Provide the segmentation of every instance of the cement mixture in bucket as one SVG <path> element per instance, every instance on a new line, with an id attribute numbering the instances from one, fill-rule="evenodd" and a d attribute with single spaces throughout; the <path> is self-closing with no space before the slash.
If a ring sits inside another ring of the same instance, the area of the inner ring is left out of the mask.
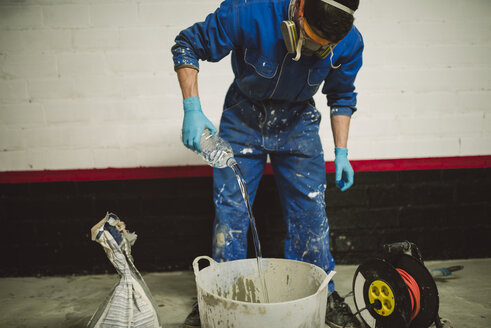
<path id="1" fill-rule="evenodd" d="M 198 302 L 202 327 L 239 327 L 243 328 L 272 327 L 284 328 L 291 327 L 324 327 L 328 288 L 328 284 L 335 272 L 328 273 L 313 264 L 298 261 L 282 259 L 263 259 L 262 268 L 268 287 L 269 303 L 265 303 L 263 298 L 256 259 L 249 259 L 218 263 L 206 256 L 202 256 L 195 259 L 193 264 L 198 292 Z M 199 271 L 198 263 L 201 260 L 208 260 L 211 265 Z"/>

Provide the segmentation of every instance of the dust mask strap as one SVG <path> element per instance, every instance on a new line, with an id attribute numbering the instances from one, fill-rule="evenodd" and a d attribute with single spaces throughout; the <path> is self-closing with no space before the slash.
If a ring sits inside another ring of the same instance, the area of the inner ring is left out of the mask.
<path id="1" fill-rule="evenodd" d="M 303 33 L 304 32 L 300 31 L 299 40 L 297 44 L 296 51 L 296 57 L 292 59 L 295 61 L 297 61 L 299 60 L 301 56 L 301 52 L 304 39 Z"/>
<path id="2" fill-rule="evenodd" d="M 341 67 L 341 64 L 340 64 L 336 66 L 333 65 L 333 55 L 334 47 L 336 47 L 331 45 L 329 46 L 331 50 L 330 51 L 330 64 L 333 69 L 337 69 L 337 68 Z"/>

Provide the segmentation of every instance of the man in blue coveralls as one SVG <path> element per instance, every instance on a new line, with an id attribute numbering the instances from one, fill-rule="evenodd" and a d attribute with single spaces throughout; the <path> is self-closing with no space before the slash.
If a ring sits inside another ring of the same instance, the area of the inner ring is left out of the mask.
<path id="1" fill-rule="evenodd" d="M 285 242 L 285 258 L 314 263 L 329 273 L 335 266 L 329 247 L 329 231 L 325 208 L 326 173 L 323 150 L 318 132 L 321 116 L 315 107 L 313 97 L 324 81 L 322 92 L 327 96 L 335 147 L 336 182 L 343 192 L 352 185 L 354 172 L 347 158 L 347 143 L 350 118 L 356 108 L 355 78 L 362 64 L 363 39 L 352 21 L 360 0 L 225 0 L 215 12 L 207 16 L 204 22 L 199 22 L 180 32 L 172 49 L 174 63 L 183 96 L 184 113 L 182 140 L 186 147 L 199 151 L 202 132 L 205 128 L 215 133 L 216 129 L 201 110 L 197 80 L 200 60 L 219 61 L 231 52 L 232 69 L 235 77 L 226 95 L 220 125 L 220 136 L 230 143 L 238 163 L 245 177 L 251 200 L 254 199 L 269 154 L 278 187 L 287 231 Z M 246 258 L 248 215 L 232 169 L 214 169 L 214 200 L 216 212 L 213 241 L 213 258 L 219 262 Z M 330 283 L 326 322 L 332 327 L 361 327 L 359 322 Z M 200 326 L 198 310 L 197 306 L 184 322 L 188 326 Z"/>

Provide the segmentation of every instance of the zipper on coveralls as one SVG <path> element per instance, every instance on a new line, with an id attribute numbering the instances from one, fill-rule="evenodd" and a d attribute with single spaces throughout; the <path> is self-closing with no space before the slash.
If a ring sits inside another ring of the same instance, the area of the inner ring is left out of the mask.
<path id="1" fill-rule="evenodd" d="M 263 129 L 265 122 L 266 124 L 267 118 L 267 112 L 266 107 L 262 101 L 261 103 L 262 107 L 261 111 L 263 112 L 264 116 L 263 121 L 262 119 L 259 123 L 259 127 L 262 129 Z"/>
<path id="2" fill-rule="evenodd" d="M 262 108 L 263 106 L 262 110 L 264 114 L 264 117 L 263 121 L 259 123 L 259 126 L 261 129 L 262 145 L 264 149 L 268 150 L 270 149 L 266 147 L 265 140 L 265 130 L 264 128 L 268 118 L 267 109 L 265 104 L 263 103 L 265 102 L 261 102 Z"/>
<path id="3" fill-rule="evenodd" d="M 284 57 L 281 66 L 280 71 L 278 75 L 278 78 L 275 87 L 272 92 L 270 96 L 267 98 L 272 99 L 273 96 L 279 84 L 279 83 L 281 76 L 285 61 L 289 54 L 287 53 Z"/>

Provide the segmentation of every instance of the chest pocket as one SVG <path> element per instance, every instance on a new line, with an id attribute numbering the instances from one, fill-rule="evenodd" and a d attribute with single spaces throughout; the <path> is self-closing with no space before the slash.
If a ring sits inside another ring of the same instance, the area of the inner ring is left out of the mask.
<path id="1" fill-rule="evenodd" d="M 263 100 L 268 98 L 272 93 L 274 89 L 278 73 L 278 63 L 264 56 L 258 51 L 254 49 L 245 49 L 243 56 L 243 62 L 242 71 L 239 72 L 238 83 L 242 92 L 251 99 Z"/>
<path id="2" fill-rule="evenodd" d="M 262 77 L 269 79 L 273 78 L 276 74 L 278 69 L 278 64 L 270 60 L 266 57 L 255 51 L 250 49 L 245 49 L 244 58 L 245 63 L 253 68 L 254 68 L 255 72 Z"/>
<path id="3" fill-rule="evenodd" d="M 330 70 L 330 67 L 317 67 L 309 68 L 306 80 L 304 86 L 302 90 L 297 97 L 297 101 L 304 101 L 309 99 L 314 96 L 317 92 L 320 86 L 327 76 Z"/>
<path id="4" fill-rule="evenodd" d="M 325 68 L 319 67 L 321 68 L 315 68 L 309 69 L 309 71 L 307 79 L 307 84 L 312 87 L 318 87 L 324 80 L 327 76 L 329 72 L 329 68 Z"/>

